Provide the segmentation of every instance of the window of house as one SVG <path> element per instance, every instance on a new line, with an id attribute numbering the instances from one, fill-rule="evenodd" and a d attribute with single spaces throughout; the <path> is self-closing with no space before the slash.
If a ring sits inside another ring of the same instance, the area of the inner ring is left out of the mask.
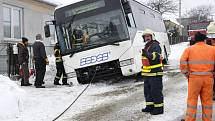
<path id="1" fill-rule="evenodd" d="M 4 38 L 11 38 L 20 39 L 22 35 L 22 9 L 20 8 L 8 5 L 3 5 L 3 26 L 4 34 Z"/>

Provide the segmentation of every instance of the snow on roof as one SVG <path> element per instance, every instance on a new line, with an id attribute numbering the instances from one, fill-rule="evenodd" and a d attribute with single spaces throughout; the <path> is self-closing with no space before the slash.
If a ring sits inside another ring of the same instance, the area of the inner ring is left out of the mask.
<path id="1" fill-rule="evenodd" d="M 62 4 L 56 7 L 56 9 L 58 9 L 69 5 L 72 4 L 82 1 L 85 1 L 83 0 L 71 0 L 70 2 Z"/>
<path id="2" fill-rule="evenodd" d="M 167 18 L 169 19 L 165 18 L 164 19 L 164 20 L 168 20 L 174 23 L 175 23 L 175 24 L 180 26 L 180 23 L 174 18 Z M 183 27 L 185 26 L 181 25 L 182 28 L 185 28 Z"/>
<path id="3" fill-rule="evenodd" d="M 57 6 L 61 4 L 59 3 L 58 3 L 51 1 L 53 2 L 46 0 L 35 0 L 35 1 L 43 3 L 49 5 L 56 7 Z"/>

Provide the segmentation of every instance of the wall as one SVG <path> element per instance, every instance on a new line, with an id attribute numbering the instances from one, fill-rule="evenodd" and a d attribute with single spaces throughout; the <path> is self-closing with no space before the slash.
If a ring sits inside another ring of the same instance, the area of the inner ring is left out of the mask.
<path id="1" fill-rule="evenodd" d="M 43 28 L 45 24 L 45 21 L 48 21 L 53 20 L 54 16 L 53 18 L 54 10 L 55 8 L 52 6 L 40 3 L 35 1 L 29 0 L 0 0 L 0 16 L 3 16 L 2 15 L 2 5 L 5 4 L 6 4 L 18 7 L 23 8 L 23 26 L 22 24 L 23 30 L 23 36 L 27 37 L 30 41 L 28 42 L 33 43 L 35 40 L 35 35 L 39 33 L 43 35 L 44 38 L 44 35 L 45 37 Z M 1 19 L 0 26 L 0 40 L 3 40 L 3 30 L 2 21 Z M 44 41 L 45 45 L 49 46 L 52 43 L 54 43 L 50 41 L 54 39 L 48 38 L 50 39 L 44 39 Z M 12 41 L 14 41 L 13 39 Z M 15 41 L 17 41 L 16 39 Z M 0 17 L 1 18 L 3 17 Z"/>

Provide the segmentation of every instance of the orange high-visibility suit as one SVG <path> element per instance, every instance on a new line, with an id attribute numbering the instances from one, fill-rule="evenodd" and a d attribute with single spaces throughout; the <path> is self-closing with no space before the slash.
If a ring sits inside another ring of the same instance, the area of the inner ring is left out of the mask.
<path id="1" fill-rule="evenodd" d="M 213 75 L 215 58 L 215 49 L 211 46 L 207 45 L 203 42 L 199 42 L 194 45 L 186 49 L 183 54 L 180 60 L 180 66 L 181 72 L 185 74 L 187 76 L 188 80 L 188 90 L 187 109 L 185 121 L 195 121 L 195 120 L 200 118 L 201 116 L 203 121 L 212 121 L 212 107 L 213 101 L 212 103 L 213 89 L 213 83 L 214 83 L 213 79 Z M 201 99 L 202 107 L 202 116 L 196 115 L 197 106 L 198 98 L 199 94 Z"/>

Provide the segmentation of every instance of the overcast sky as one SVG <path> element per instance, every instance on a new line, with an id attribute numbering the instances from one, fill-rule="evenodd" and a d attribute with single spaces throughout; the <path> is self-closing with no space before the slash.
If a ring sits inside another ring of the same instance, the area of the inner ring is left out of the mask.
<path id="1" fill-rule="evenodd" d="M 201 5 L 210 5 L 214 6 L 213 14 L 215 17 L 215 0 L 182 0 L 182 14 L 184 13 L 191 8 Z M 55 1 L 58 3 L 62 4 L 66 4 L 73 3 L 78 1 L 82 1 L 80 0 L 48 0 L 52 2 Z M 147 1 L 148 0 L 136 0 L 141 2 L 143 3 Z M 179 3 L 178 1 L 180 0 L 174 0 L 178 3 Z M 176 14 L 176 18 L 178 15 L 179 14 Z"/>

